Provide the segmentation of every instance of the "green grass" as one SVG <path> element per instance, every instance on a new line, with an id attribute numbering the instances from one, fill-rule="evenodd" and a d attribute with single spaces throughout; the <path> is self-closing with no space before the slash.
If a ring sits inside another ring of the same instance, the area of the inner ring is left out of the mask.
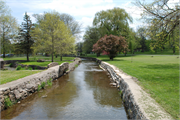
<path id="1" fill-rule="evenodd" d="M 49 86 L 52 86 L 52 82 L 50 78 L 47 82 L 48 87 Z"/>
<path id="2" fill-rule="evenodd" d="M 132 76 L 137 78 L 140 82 L 139 84 L 162 106 L 165 110 L 175 118 L 179 118 L 179 71 L 180 73 L 179 66 L 179 58 L 177 58 L 177 56 L 170 55 L 172 56 L 155 56 L 151 57 L 151 55 L 140 55 L 136 56 L 132 56 L 134 57 L 129 56 L 125 57 L 118 57 L 114 58 L 114 61 L 110 61 L 108 57 L 106 56 L 102 56 L 98 57 L 99 59 L 114 65 L 125 72 L 126 73 Z M 97 57 L 94 55 L 87 55 L 90 57 Z"/>
<path id="3" fill-rule="evenodd" d="M 173 55 L 173 52 L 172 50 L 166 50 L 160 51 L 159 49 L 156 53 L 151 51 L 139 52 L 135 52 L 136 55 L 141 54 L 148 54 L 161 55 Z M 176 50 L 176 53 L 175 51 L 174 55 L 179 55 L 179 50 Z M 127 53 L 130 54 L 132 53 Z"/>
<path id="4" fill-rule="evenodd" d="M 0 74 L 0 84 L 5 84 L 5 83 L 13 81 L 27 76 L 30 75 L 37 73 L 42 71 L 43 70 L 38 70 L 34 71 L 28 70 L 30 69 L 29 67 L 27 71 L 25 68 L 21 68 L 21 70 L 19 71 L 14 71 L 8 70 L 2 71 L 1 69 Z M 47 67 L 48 64 L 52 62 L 51 61 L 39 62 L 34 61 L 31 61 L 27 62 L 21 62 L 21 64 L 30 65 L 36 65 L 40 66 Z M 56 61 L 57 60 L 61 59 L 59 58 L 55 58 L 55 63 L 56 62 L 60 63 L 59 64 L 59 65 L 63 63 L 64 62 L 72 63 L 74 61 L 69 61 L 74 59 L 74 57 L 63 57 L 63 61 Z M 26 57 L 10 57 L 8 58 L 4 58 L 4 60 L 26 60 Z M 52 58 L 49 57 L 35 57 L 39 59 L 43 59 L 47 60 Z M 30 56 L 30 60 L 32 60 L 35 58 L 31 57 Z"/>
<path id="5" fill-rule="evenodd" d="M 13 104 L 8 96 L 6 99 L 5 97 L 5 108 L 7 108 L 13 105 Z"/>
<path id="6" fill-rule="evenodd" d="M 6 71 L 0 71 L 0 84 L 4 84 L 18 79 L 31 75 L 42 71 L 43 70 L 37 70 L 33 71 L 27 70 L 14 71 L 8 70 L 4 70 Z"/>

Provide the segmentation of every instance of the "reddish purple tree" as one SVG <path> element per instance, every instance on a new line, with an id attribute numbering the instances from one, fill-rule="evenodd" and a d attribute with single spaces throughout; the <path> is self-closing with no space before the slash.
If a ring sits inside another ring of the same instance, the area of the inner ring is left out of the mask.
<path id="1" fill-rule="evenodd" d="M 93 50 L 91 50 L 97 53 L 100 53 L 104 51 L 104 53 L 108 53 L 107 54 L 111 60 L 113 60 L 114 56 L 115 58 L 118 52 L 123 52 L 128 49 L 128 45 L 125 38 L 121 36 L 120 37 L 112 35 L 107 36 L 106 34 L 105 36 L 99 39 L 96 44 L 93 45 Z"/>

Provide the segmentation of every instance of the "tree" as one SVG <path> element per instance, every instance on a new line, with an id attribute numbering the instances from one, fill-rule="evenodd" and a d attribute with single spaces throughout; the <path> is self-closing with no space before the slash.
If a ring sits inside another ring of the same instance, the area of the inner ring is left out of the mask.
<path id="1" fill-rule="evenodd" d="M 27 13 L 25 13 L 24 18 L 24 23 L 23 21 L 20 29 L 19 32 L 18 36 L 19 34 L 19 44 L 20 42 L 19 46 L 21 50 L 22 49 L 26 55 L 27 59 L 28 62 L 29 60 L 29 54 L 32 53 L 32 49 L 33 51 L 32 47 L 34 43 L 34 39 L 32 37 L 32 33 L 31 33 L 34 28 L 34 23 L 33 25 L 30 19 L 30 16 L 27 15 Z"/>
<path id="2" fill-rule="evenodd" d="M 8 7 L 9 6 L 6 6 L 5 2 L 1 1 L 0 2 L 0 14 L 1 12 L 0 17 L 0 36 L 1 46 L 1 50 L 3 54 L 3 58 L 5 58 L 5 53 L 8 52 L 9 48 L 10 50 L 11 41 L 16 33 L 17 29 L 17 23 L 16 19 L 12 16 L 11 17 L 10 11 Z"/>
<path id="3" fill-rule="evenodd" d="M 85 53 L 89 53 L 92 52 L 92 48 L 95 43 L 101 38 L 101 34 L 99 30 L 100 29 L 98 29 L 95 27 L 87 27 L 86 31 L 83 37 L 84 43 L 83 44 L 83 48 L 82 48 Z"/>
<path id="4" fill-rule="evenodd" d="M 10 13 L 10 11 L 9 7 L 5 4 L 4 0 L 0 0 L 0 12 L 1 16 L 3 13 L 5 15 L 6 13 L 6 15 Z"/>
<path id="5" fill-rule="evenodd" d="M 63 21 L 66 26 L 70 29 L 71 33 L 73 36 L 78 38 L 80 33 L 83 31 L 81 31 L 81 27 L 82 25 L 75 20 L 71 15 L 64 13 L 61 14 L 55 11 L 54 10 L 54 15 L 55 13 L 57 17 L 58 15 L 59 20 Z M 38 23 L 44 19 L 44 13 L 43 15 L 37 14 L 33 14 L 33 17 L 35 17 Z"/>
<path id="6" fill-rule="evenodd" d="M 101 29 L 102 32 L 103 30 L 103 35 L 101 37 L 105 35 L 105 34 L 109 35 L 111 34 L 119 36 L 119 35 L 124 36 L 126 36 L 129 28 L 129 22 L 132 22 L 132 18 L 130 16 L 124 9 L 118 8 L 113 8 L 115 9 L 110 9 L 106 11 L 101 11 L 96 13 L 95 16 L 94 20 L 93 21 L 93 25 L 96 26 L 96 27 Z"/>
<path id="7" fill-rule="evenodd" d="M 142 51 L 140 52 L 145 52 L 143 51 L 147 50 L 146 41 L 145 29 L 142 27 L 140 28 L 138 28 L 137 33 L 140 39 L 140 42 L 139 40 L 141 47 Z"/>
<path id="8" fill-rule="evenodd" d="M 78 38 L 79 38 L 79 34 L 83 31 L 81 31 L 81 27 L 82 25 L 75 20 L 71 15 L 64 13 L 62 14 L 60 14 L 60 21 L 61 19 L 64 23 L 64 24 L 68 26 L 68 27 L 71 31 L 72 35 Z"/>
<path id="9" fill-rule="evenodd" d="M 34 38 L 36 39 L 34 49 L 35 47 L 35 51 L 43 51 L 49 53 L 51 53 L 52 59 L 52 63 L 53 61 L 54 53 L 56 53 L 60 54 L 62 61 L 62 54 L 64 54 L 68 52 L 73 52 L 75 39 L 72 35 L 71 30 L 65 25 L 63 21 L 60 20 L 60 17 L 58 12 L 52 11 L 54 12 L 43 13 L 45 14 L 41 15 L 41 19 L 37 18 L 37 23 L 36 28 L 34 31 Z"/>
<path id="10" fill-rule="evenodd" d="M 77 54 L 81 56 L 82 54 L 82 49 L 83 43 L 82 42 L 78 42 L 76 45 L 76 48 Z"/>
<path id="11" fill-rule="evenodd" d="M 157 48 L 163 49 L 163 47 L 169 40 L 173 40 L 172 39 L 168 39 L 168 37 L 173 37 L 173 32 L 179 28 L 179 17 L 180 7 L 178 3 L 170 6 L 169 1 L 170 0 L 154 0 L 154 2 L 150 4 L 148 4 L 144 3 L 139 0 L 137 0 L 136 3 L 136 5 L 140 7 L 143 11 L 142 17 L 149 25 L 148 34 L 152 37 L 157 38 L 152 40 L 154 40 L 153 44 L 151 44 L 151 47 L 152 49 Z"/>
<path id="12" fill-rule="evenodd" d="M 60 60 L 62 61 L 62 56 L 65 54 L 71 54 L 75 53 L 75 38 L 71 33 L 71 32 L 67 27 L 67 26 L 63 24 L 64 25 L 64 29 L 62 26 L 61 29 L 61 35 L 60 33 L 57 39 L 59 39 L 59 40 L 55 48 L 57 52 L 60 56 Z"/>
<path id="13" fill-rule="evenodd" d="M 107 36 L 106 34 L 105 36 L 99 39 L 96 44 L 93 45 L 93 51 L 97 53 L 104 51 L 105 51 L 111 60 L 113 60 L 114 57 L 116 57 L 117 53 L 126 50 L 124 49 L 128 49 L 128 45 L 125 38 L 121 36 L 120 37 L 112 35 Z"/>

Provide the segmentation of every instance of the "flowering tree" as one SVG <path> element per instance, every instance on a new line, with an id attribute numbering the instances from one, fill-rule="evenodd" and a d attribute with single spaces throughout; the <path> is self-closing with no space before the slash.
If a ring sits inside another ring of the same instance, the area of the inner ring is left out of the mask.
<path id="1" fill-rule="evenodd" d="M 120 37 L 112 35 L 107 36 L 106 34 L 105 36 L 99 39 L 96 44 L 93 45 L 93 50 L 91 50 L 97 53 L 99 53 L 103 52 L 103 53 L 108 55 L 111 60 L 113 60 L 114 56 L 115 58 L 118 52 L 122 52 L 123 50 L 123 52 L 128 49 L 128 45 L 125 38 L 121 36 Z"/>

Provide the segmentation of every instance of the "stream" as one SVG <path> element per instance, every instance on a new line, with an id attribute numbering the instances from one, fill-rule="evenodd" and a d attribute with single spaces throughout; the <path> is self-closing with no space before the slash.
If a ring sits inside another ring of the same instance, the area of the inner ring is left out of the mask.
<path id="1" fill-rule="evenodd" d="M 106 72 L 99 68 L 98 64 L 96 62 L 85 60 L 83 60 L 79 66 L 73 71 L 68 74 L 63 76 L 58 79 L 53 81 L 53 85 L 46 87 L 46 89 L 40 91 L 33 94 L 20 102 L 1 112 L 1 119 L 11 119 L 15 120 L 24 119 L 67 119 L 81 119 L 85 120 L 90 119 L 96 120 L 101 119 L 101 120 L 108 119 L 115 119 L 124 120 L 128 119 L 120 96 L 118 92 L 117 88 L 110 86 L 110 81 L 108 76 Z"/>

